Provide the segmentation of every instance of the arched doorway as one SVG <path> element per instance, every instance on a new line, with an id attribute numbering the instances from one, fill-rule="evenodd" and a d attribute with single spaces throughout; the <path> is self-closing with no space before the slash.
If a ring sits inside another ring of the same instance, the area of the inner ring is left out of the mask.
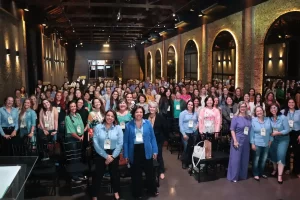
<path id="1" fill-rule="evenodd" d="M 147 72 L 146 76 L 150 78 L 151 80 L 151 73 L 152 69 L 151 71 L 152 65 L 152 57 L 150 51 L 147 55 Z"/>
<path id="2" fill-rule="evenodd" d="M 213 57 L 212 66 L 212 78 L 213 80 L 217 80 L 223 83 L 224 84 L 229 84 L 229 79 L 234 80 L 235 75 L 236 61 L 236 44 L 234 39 L 231 33 L 227 31 L 221 31 L 217 36 L 214 42 L 212 52 Z"/>
<path id="3" fill-rule="evenodd" d="M 193 40 L 189 40 L 191 41 L 188 41 L 185 48 L 184 57 L 184 74 L 185 80 L 189 81 L 190 80 L 197 80 L 198 76 L 197 74 L 198 64 L 198 52 L 196 44 Z"/>
<path id="4" fill-rule="evenodd" d="M 176 54 L 175 50 L 173 46 L 170 46 L 167 53 L 167 76 L 168 80 L 172 79 L 176 79 L 176 67 L 175 52 Z"/>
<path id="5" fill-rule="evenodd" d="M 156 79 L 160 79 L 162 77 L 161 72 L 161 54 L 159 50 L 157 50 L 155 56 L 155 77 Z"/>
<path id="6" fill-rule="evenodd" d="M 300 31 L 299 27 L 300 21 L 300 12 L 291 12 L 283 15 L 278 18 L 271 26 L 267 33 L 264 43 L 264 65 L 263 92 L 266 93 L 271 90 L 275 91 L 277 100 L 280 104 L 284 104 L 286 96 L 294 97 L 296 90 L 296 84 L 300 79 Z M 277 90 L 273 89 L 272 85 L 277 87 Z"/>

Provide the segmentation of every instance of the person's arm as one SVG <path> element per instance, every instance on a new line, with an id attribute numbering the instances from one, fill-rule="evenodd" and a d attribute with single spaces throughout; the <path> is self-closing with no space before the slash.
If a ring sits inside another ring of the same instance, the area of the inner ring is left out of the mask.
<path id="1" fill-rule="evenodd" d="M 31 115 L 31 125 L 32 123 L 31 132 L 29 133 L 33 133 L 35 131 L 36 123 L 36 115 L 35 111 L 32 110 Z"/>
<path id="2" fill-rule="evenodd" d="M 234 144 L 239 144 L 237 142 L 235 130 L 236 130 L 237 122 L 236 123 L 237 118 L 235 117 L 234 117 L 231 122 L 230 131 L 231 129 L 231 135 L 234 142 Z"/>
<path id="3" fill-rule="evenodd" d="M 284 116 L 283 117 L 282 122 L 284 129 L 279 132 L 281 136 L 282 135 L 285 135 L 289 133 L 290 131 L 289 123 L 288 122 L 288 118 Z"/>
<path id="4" fill-rule="evenodd" d="M 203 134 L 204 130 L 204 109 L 206 108 L 204 108 L 200 110 L 198 119 L 198 123 L 199 125 L 198 126 L 200 135 L 201 134 Z"/>
<path id="5" fill-rule="evenodd" d="M 231 118 L 230 119 L 230 115 L 228 115 L 227 108 L 227 106 L 223 106 L 225 107 L 222 107 L 222 117 L 228 122 L 230 122 Z"/>
<path id="6" fill-rule="evenodd" d="M 74 126 L 72 122 L 71 121 L 70 116 L 66 116 L 65 120 L 66 132 L 66 133 L 70 135 L 76 139 L 80 140 L 80 138 L 77 134 Z"/>
<path id="7" fill-rule="evenodd" d="M 220 109 L 215 109 L 214 113 L 215 117 L 215 132 L 218 133 L 220 132 L 221 124 L 221 114 L 219 110 Z"/>
<path id="8" fill-rule="evenodd" d="M 4 138 L 5 134 L 4 132 L 1 124 L 2 120 L 2 115 L 0 110 L 0 133 Z"/>
<path id="9" fill-rule="evenodd" d="M 108 111 L 110 108 L 110 100 L 107 100 L 105 106 L 105 111 Z"/>
<path id="10" fill-rule="evenodd" d="M 147 122 L 147 126 L 149 127 L 150 133 L 150 141 L 152 148 L 152 150 L 153 154 L 157 155 L 158 153 L 158 148 L 156 138 L 154 132 L 154 131 L 150 122 L 148 120 Z M 156 157 L 155 158 L 156 160 Z"/>
<path id="11" fill-rule="evenodd" d="M 105 159 L 107 159 L 108 155 L 105 151 L 104 149 L 105 148 L 101 146 L 100 143 L 100 136 L 99 136 L 101 132 L 100 125 L 97 125 L 94 129 L 94 136 L 93 143 L 95 151 L 102 157 Z"/>
<path id="12" fill-rule="evenodd" d="M 128 154 L 129 145 L 130 129 L 130 125 L 129 127 L 130 122 L 126 124 L 126 126 L 123 139 L 123 157 L 126 159 L 128 159 L 129 155 Z"/>
<path id="13" fill-rule="evenodd" d="M 58 128 L 58 112 L 56 108 L 54 107 L 53 106 L 54 118 L 54 128 L 56 131 L 54 132 L 57 132 Z"/>
<path id="14" fill-rule="evenodd" d="M 253 119 L 251 123 L 250 138 L 250 143 L 253 144 L 256 142 L 254 141 L 255 139 L 255 134 L 254 130 L 255 126 L 254 120 Z"/>
<path id="15" fill-rule="evenodd" d="M 179 125 L 180 131 L 183 136 L 187 135 L 186 134 L 183 127 L 183 120 L 185 115 L 184 111 L 182 111 L 179 116 Z"/>
<path id="16" fill-rule="evenodd" d="M 13 121 L 14 119 L 14 123 L 15 127 L 14 131 L 17 131 L 19 128 L 19 117 L 18 110 L 13 110 L 15 111 L 15 115 Z"/>
<path id="17" fill-rule="evenodd" d="M 120 126 L 118 124 L 116 127 L 115 125 L 115 130 L 113 130 L 117 132 L 117 134 L 118 140 L 116 146 L 116 147 L 112 154 L 113 158 L 117 158 L 115 157 L 119 156 L 120 153 L 123 145 L 123 132 Z"/>

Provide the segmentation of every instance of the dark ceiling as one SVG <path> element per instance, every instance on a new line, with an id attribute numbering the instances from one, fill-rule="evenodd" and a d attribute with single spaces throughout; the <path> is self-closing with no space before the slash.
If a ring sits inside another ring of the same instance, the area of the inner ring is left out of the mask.
<path id="1" fill-rule="evenodd" d="M 99 44 L 108 42 L 123 45 L 133 45 L 143 43 L 149 43 L 148 38 L 152 37 L 157 40 L 161 40 L 159 32 L 165 31 L 169 34 L 165 37 L 170 37 L 182 32 L 189 30 L 202 25 L 202 23 L 208 23 L 244 9 L 244 8 L 258 4 L 267 0 L 16 0 L 24 7 L 28 6 L 29 10 L 26 14 L 29 23 L 37 23 L 45 25 L 45 34 L 49 35 L 54 32 L 66 42 L 87 43 Z M 183 20 L 189 24 L 185 27 L 180 29 L 175 29 L 175 24 Z M 203 17 L 198 15 L 203 13 Z"/>

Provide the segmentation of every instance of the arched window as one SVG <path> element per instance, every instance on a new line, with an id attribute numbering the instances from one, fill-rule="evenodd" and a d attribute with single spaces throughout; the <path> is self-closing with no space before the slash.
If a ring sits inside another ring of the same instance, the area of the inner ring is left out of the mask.
<path id="1" fill-rule="evenodd" d="M 175 54 L 175 50 L 173 46 L 170 46 L 167 53 L 167 76 L 168 80 L 173 79 L 175 79 L 176 71 L 176 65 Z"/>
<path id="2" fill-rule="evenodd" d="M 195 42 L 192 40 L 190 40 L 186 45 L 184 55 L 184 75 L 186 80 L 197 80 L 198 76 L 197 77 L 198 61 L 198 51 Z"/>
<path id="3" fill-rule="evenodd" d="M 236 44 L 234 39 L 231 33 L 227 31 L 221 31 L 217 36 L 214 42 L 212 52 L 213 52 L 212 79 L 214 80 L 218 80 L 224 84 L 229 84 L 229 79 L 234 80 L 235 75 L 236 61 Z"/>
<path id="4" fill-rule="evenodd" d="M 155 78 L 160 79 L 162 77 L 161 72 L 161 54 L 159 50 L 157 50 L 155 56 Z"/>
<path id="5" fill-rule="evenodd" d="M 300 31 L 299 27 L 300 21 L 300 12 L 291 12 L 283 15 L 278 18 L 271 26 L 267 33 L 264 44 L 264 65 L 263 92 L 266 93 L 270 91 L 275 91 L 276 95 L 276 100 L 282 105 L 285 101 L 285 95 L 283 93 L 289 96 L 294 97 L 296 92 L 295 87 L 295 83 L 300 80 L 300 61 L 299 57 L 300 53 Z M 274 86 L 277 86 L 277 94 Z"/>
<path id="6" fill-rule="evenodd" d="M 150 51 L 147 55 L 147 72 L 146 76 L 151 78 L 151 75 L 152 61 L 151 55 Z"/>

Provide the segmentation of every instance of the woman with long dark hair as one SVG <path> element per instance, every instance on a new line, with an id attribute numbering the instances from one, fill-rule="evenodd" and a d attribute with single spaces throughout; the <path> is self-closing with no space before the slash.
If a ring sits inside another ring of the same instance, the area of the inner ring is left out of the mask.
<path id="1" fill-rule="evenodd" d="M 288 100 L 287 98 L 287 105 L 284 110 L 281 111 L 288 119 L 290 130 L 290 140 L 286 157 L 286 164 L 285 168 L 286 172 L 284 173 L 289 174 L 290 172 L 290 164 L 291 166 L 290 160 L 290 156 L 292 152 L 294 155 L 293 167 L 293 171 L 300 179 L 300 111 L 297 106 L 295 101 L 293 98 L 289 98 Z"/>
<path id="2" fill-rule="evenodd" d="M 58 139 L 61 140 L 64 138 L 65 126 L 66 107 L 66 104 L 64 100 L 62 92 L 58 91 L 55 95 L 54 100 L 52 103 L 52 106 L 56 107 L 58 114 Z"/>
<path id="3" fill-rule="evenodd" d="M 106 100 L 105 109 L 106 111 L 110 109 L 115 110 L 116 110 L 117 102 L 119 99 L 119 94 L 116 90 L 114 91 L 113 91 L 111 95 L 109 100 L 107 102 Z"/>
<path id="4" fill-rule="evenodd" d="M 50 140 L 55 141 L 57 140 L 58 124 L 58 112 L 56 108 L 52 106 L 49 100 L 45 99 L 42 102 L 42 108 L 39 114 L 39 120 L 40 128 L 38 138 L 45 142 L 49 142 Z"/>
<path id="5" fill-rule="evenodd" d="M 97 200 L 98 193 L 101 186 L 101 182 L 106 169 L 108 167 L 111 179 L 111 183 L 114 194 L 114 199 L 120 199 L 119 193 L 120 191 L 119 161 L 120 157 L 119 156 L 122 149 L 123 143 L 123 133 L 121 128 L 118 124 L 117 116 L 115 110 L 108 110 L 105 114 L 104 118 L 103 123 L 97 125 L 94 129 L 94 134 L 93 141 L 95 150 L 97 154 L 95 159 L 96 169 L 93 174 L 92 193 L 93 200 Z"/>

